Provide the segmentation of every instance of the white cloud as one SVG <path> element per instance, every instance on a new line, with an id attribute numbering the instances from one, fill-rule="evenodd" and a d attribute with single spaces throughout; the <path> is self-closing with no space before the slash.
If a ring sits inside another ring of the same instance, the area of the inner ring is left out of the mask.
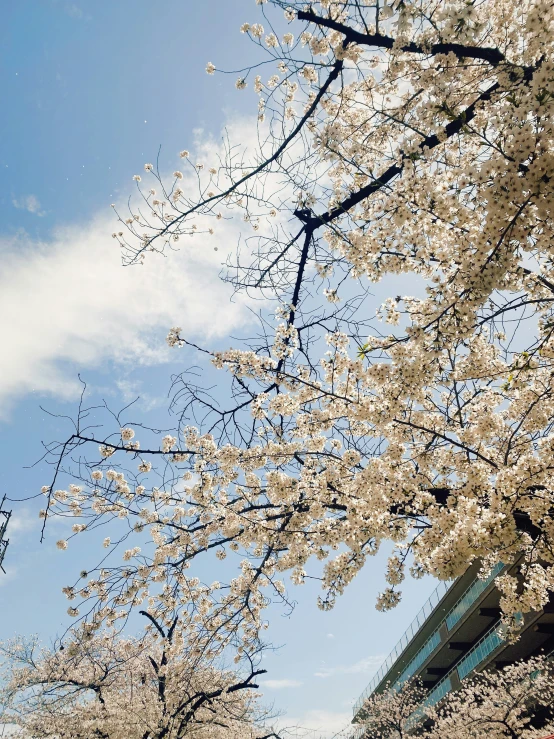
<path id="1" fill-rule="evenodd" d="M 292 679 L 267 679 L 269 680 L 260 681 L 260 685 L 261 685 L 270 689 L 279 689 L 296 687 L 300 687 L 303 683 L 300 681 Z"/>
<path id="2" fill-rule="evenodd" d="M 0 372 L 0 414 L 5 414 L 9 403 L 29 392 L 73 399 L 81 389 L 76 377 L 78 370 L 113 363 L 117 364 L 115 382 L 126 395 L 134 392 L 127 368 L 173 360 L 177 350 L 165 346 L 165 337 L 171 326 L 182 326 L 184 336 L 208 344 L 218 337 L 226 336 L 252 318 L 244 297 L 235 297 L 231 303 L 232 288 L 219 279 L 219 272 L 228 252 L 237 245 L 243 224 L 240 218 L 218 221 L 215 235 L 200 233 L 184 241 L 180 251 L 171 251 L 167 257 L 151 254 L 143 266 L 122 268 L 118 244 L 110 237 L 117 223 L 113 211 L 108 207 L 86 223 L 58 228 L 47 241 L 39 242 L 26 235 L 0 239 L 2 270 L 0 274 L 0 307 L 3 363 Z M 197 152 L 207 163 L 216 162 L 222 147 L 196 133 Z M 195 173 L 185 177 L 181 187 L 193 197 L 199 185 Z M 228 124 L 235 134 L 254 141 L 243 121 Z M 39 202 L 26 197 L 27 208 L 40 208 Z M 150 395 L 146 402 L 155 406 L 158 399 Z M 126 205 L 122 204 L 119 212 L 126 212 Z M 129 192 L 133 185 L 130 173 Z"/>
<path id="3" fill-rule="evenodd" d="M 333 639 L 335 638 L 334 634 L 330 633 L 329 633 L 326 635 L 328 639 Z"/>
<path id="4" fill-rule="evenodd" d="M 0 308 L 3 363 L 0 369 L 0 417 L 7 414 L 9 404 L 29 392 L 72 398 L 81 390 L 76 375 L 80 369 L 115 363 L 121 390 L 132 392 L 131 385 L 124 386 L 129 374 L 121 369 L 173 360 L 176 352 L 164 345 L 168 329 L 176 325 L 182 327 L 183 335 L 206 344 L 218 337 L 227 336 L 252 318 L 245 296 L 232 297 L 232 288 L 219 279 L 219 273 L 228 253 L 238 244 L 242 229 L 247 229 L 246 236 L 253 235 L 238 213 L 234 219 L 217 221 L 214 236 L 203 232 L 208 224 L 198 220 L 199 234 L 180 242 L 180 251 L 170 251 L 167 257 L 151 254 L 143 266 L 121 267 L 118 242 L 110 237 L 118 223 L 109 207 L 86 223 L 58 228 L 47 241 L 40 242 L 26 235 L 0 238 L 1 271 L 0 276 Z M 195 159 L 210 165 L 224 155 L 223 146 L 199 131 L 194 131 Z M 257 141 L 252 122 L 237 119 L 226 123 L 231 140 Z M 187 171 L 181 185 L 187 197 L 197 198 L 198 182 L 196 171 Z M 26 196 L 27 207 L 38 208 L 40 204 Z M 117 212 L 126 213 L 127 200 L 118 205 Z M 151 395 L 146 401 L 154 406 L 159 400 Z M 134 185 L 130 172 L 128 193 Z"/>
<path id="5" fill-rule="evenodd" d="M 65 398 L 74 397 L 79 387 L 74 366 L 91 368 L 109 360 L 128 366 L 166 361 L 172 356 L 164 339 L 170 326 L 181 326 L 185 336 L 208 340 L 227 334 L 247 319 L 247 312 L 241 299 L 230 302 L 231 290 L 218 277 L 222 258 L 212 250 L 216 236 L 193 238 L 183 250 L 166 258 L 152 256 L 143 267 L 124 268 L 120 265 L 118 248 L 109 236 L 114 223 L 105 215 L 85 224 L 58 229 L 49 242 L 38 243 L 25 236 L 0 240 L 3 267 L 0 276 L 0 314 L 2 318 L 2 368 L 0 372 L 0 406 L 5 411 L 6 403 L 28 392 L 52 393 Z M 237 235 L 232 224 L 227 224 L 220 238 L 227 243 L 236 241 Z"/>
<path id="6" fill-rule="evenodd" d="M 38 199 L 35 195 L 31 194 L 29 195 L 21 196 L 20 198 L 16 198 L 12 199 L 12 203 L 16 208 L 27 211 L 31 213 L 39 216 L 43 216 L 46 212 L 41 210 L 41 205 Z"/>
<path id="7" fill-rule="evenodd" d="M 374 673 L 384 660 L 386 655 L 373 655 L 362 659 L 350 665 L 344 665 L 332 667 L 325 666 L 319 669 L 314 675 L 321 678 L 328 678 L 336 675 L 347 674 Z"/>

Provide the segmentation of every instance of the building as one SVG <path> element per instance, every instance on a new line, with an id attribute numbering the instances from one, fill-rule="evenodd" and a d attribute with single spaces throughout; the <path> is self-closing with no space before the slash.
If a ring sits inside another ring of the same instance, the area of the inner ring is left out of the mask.
<path id="1" fill-rule="evenodd" d="M 520 639 L 514 644 L 507 643 L 499 632 L 500 621 L 499 592 L 494 584 L 494 579 L 503 572 L 515 573 L 517 567 L 498 565 L 486 580 L 477 579 L 479 564 L 475 563 L 466 573 L 451 584 L 440 583 L 353 707 L 353 725 L 363 719 L 363 705 L 370 695 L 399 687 L 409 678 L 420 678 L 428 692 L 420 711 L 423 718 L 425 706 L 435 705 L 451 691 L 455 691 L 467 676 L 486 667 L 501 667 L 514 661 L 540 653 L 550 654 L 554 649 L 554 601 L 542 611 L 525 615 Z M 364 732 L 362 726 L 353 732 L 352 737 L 362 737 Z"/>

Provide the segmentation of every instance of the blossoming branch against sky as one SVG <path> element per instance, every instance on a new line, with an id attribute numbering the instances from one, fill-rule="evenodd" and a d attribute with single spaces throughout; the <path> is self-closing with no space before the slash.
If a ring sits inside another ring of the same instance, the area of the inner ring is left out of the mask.
<path id="1" fill-rule="evenodd" d="M 7 576 L 1 579 L 3 629 L 59 637 L 34 665 L 28 636 L 1 646 L 2 662 L 27 662 L 13 689 L 0 687 L 3 722 L 43 725 L 53 682 L 69 707 L 49 733 L 55 737 L 87 715 L 86 731 L 123 739 L 181 739 L 201 719 L 201 737 L 259 739 L 287 727 L 328 737 L 347 724 L 349 707 L 436 583 L 463 577 L 472 565 L 497 588 L 500 637 L 511 644 L 554 602 L 554 488 L 552 484 L 554 393 L 554 7 L 551 1 L 373 0 L 247 0 L 166 3 L 156 12 L 142 0 L 107 4 L 43 0 L 29 18 L 26 8 L 10 7 L 3 85 L 12 99 L 3 133 L 0 309 L 5 367 L 0 374 L 2 486 L 13 512 Z M 59 685 L 65 659 L 75 663 L 75 680 Z M 122 736 L 119 710 L 123 695 L 130 697 Z M 420 713 L 409 697 L 407 722 Z M 168 680 L 169 662 L 185 679 Z M 85 704 L 72 688 L 94 693 Z M 231 732 L 222 718 L 236 709 Z M 26 689 L 38 678 L 36 702 Z"/>
<path id="2" fill-rule="evenodd" d="M 140 396 L 139 406 L 154 427 L 170 427 L 174 421 L 166 415 L 170 375 L 199 363 L 196 355 L 170 352 L 164 340 L 170 326 L 180 325 L 190 339 L 207 339 L 226 348 L 230 335 L 246 331 L 252 316 L 246 299 L 229 300 L 231 290 L 216 278 L 227 250 L 237 246 L 237 224 L 225 220 L 218 227 L 218 252 L 213 251 L 214 238 L 207 233 L 169 258 L 150 259 L 147 267 L 121 268 L 119 249 L 111 237 L 114 226 L 112 202 L 123 208 L 132 186 L 131 174 L 159 156 L 160 170 L 170 172 L 180 165 L 178 154 L 185 147 L 207 159 L 215 155 L 225 129 L 233 140 L 249 139 L 257 102 L 251 93 L 236 91 L 234 77 L 206 78 L 207 51 L 218 67 L 238 68 L 251 61 L 252 47 L 238 29 L 243 20 L 257 12 L 251 0 L 227 0 L 214 4 L 169 0 L 155 7 L 143 0 L 94 1 L 32 0 L 3 8 L 0 84 L 9 103 L 3 111 L 0 167 L 2 360 L 0 374 L 0 430 L 3 454 L 0 495 L 31 499 L 14 507 L 5 575 L 0 578 L 0 638 L 37 633 L 46 641 L 65 630 L 69 621 L 61 588 L 73 579 L 72 559 L 97 551 L 94 539 L 72 544 L 70 558 L 54 547 L 64 527 L 53 521 L 41 546 L 36 494 L 44 480 L 37 468 L 29 467 L 42 455 L 41 440 L 63 437 L 67 429 L 57 414 L 72 416 L 81 388 L 79 376 L 88 384 L 94 402 L 121 406 Z M 271 673 L 261 686 L 268 701 L 284 712 L 283 723 L 330 731 L 341 728 L 349 718 L 350 706 L 432 587 L 408 586 L 403 606 L 387 616 L 375 612 L 373 603 L 384 583 L 362 573 L 332 613 L 323 614 L 315 608 L 316 586 L 288 619 L 276 612 L 270 638 L 280 648 L 266 658 Z"/>

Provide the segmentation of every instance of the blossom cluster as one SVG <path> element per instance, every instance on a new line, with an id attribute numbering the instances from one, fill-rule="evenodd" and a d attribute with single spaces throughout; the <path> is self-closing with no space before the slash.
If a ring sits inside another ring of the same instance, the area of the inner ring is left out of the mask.
<path id="1" fill-rule="evenodd" d="M 41 647 L 36 639 L 18 638 L 0 645 L 0 661 L 3 667 L 2 700 L 2 720 L 26 736 L 63 737 L 101 736 L 107 739 L 181 739 L 192 736 L 202 739 L 255 739 L 263 733 L 256 721 L 263 716 L 252 681 L 259 670 L 245 676 L 218 667 L 216 654 L 208 649 L 194 629 L 184 629 L 176 624 L 166 631 L 154 620 L 140 638 L 124 638 L 111 631 L 96 632 L 82 628 L 70 633 L 57 649 Z"/>
<path id="2" fill-rule="evenodd" d="M 551 697 L 554 690 L 554 674 L 552 664 L 542 656 L 516 662 L 497 671 L 488 669 L 463 681 L 461 688 L 454 693 L 449 693 L 438 705 L 425 702 L 425 692 L 418 681 L 404 683 L 399 690 L 386 689 L 381 693 L 372 695 L 365 703 L 359 716 L 368 736 L 383 739 L 393 736 L 401 738 L 412 735 L 417 725 L 417 735 L 427 739 L 443 739 L 450 736 L 459 739 L 481 739 L 485 736 L 495 739 L 504 739 L 517 736 L 523 739 L 541 739 L 554 729 L 554 717 L 552 709 Z M 531 720 L 541 715 L 539 726 L 534 726 Z"/>

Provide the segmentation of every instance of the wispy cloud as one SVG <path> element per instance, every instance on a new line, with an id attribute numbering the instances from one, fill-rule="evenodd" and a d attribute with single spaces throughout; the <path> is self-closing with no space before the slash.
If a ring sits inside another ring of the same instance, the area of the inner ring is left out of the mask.
<path id="1" fill-rule="evenodd" d="M 28 508 L 20 508 L 17 512 L 13 512 L 9 520 L 6 536 L 8 536 L 12 545 L 15 542 L 19 542 L 20 539 L 25 538 L 30 531 L 37 529 L 36 514 L 34 516 Z M 4 507 L 9 510 L 10 506 L 7 502 Z"/>
<path id="2" fill-rule="evenodd" d="M 66 13 L 72 17 L 81 20 L 89 20 L 91 17 L 83 11 L 83 9 L 76 4 L 71 2 L 66 2 L 64 8 Z"/>
<path id="3" fill-rule="evenodd" d="M 122 400 L 129 403 L 140 398 L 140 408 L 145 411 L 149 411 L 163 406 L 167 406 L 168 397 L 165 391 L 154 395 L 145 388 L 145 384 L 142 380 L 135 378 L 130 378 L 122 376 L 115 379 L 115 384 L 121 394 Z M 166 390 L 163 386 L 160 390 Z"/>
<path id="4" fill-rule="evenodd" d="M 41 205 L 37 197 L 32 194 L 24 195 L 18 198 L 12 198 L 12 204 L 18 209 L 23 210 L 41 217 L 46 213 L 41 209 Z"/>
<path id="5" fill-rule="evenodd" d="M 287 688 L 300 687 L 303 683 L 300 681 L 292 679 L 269 679 L 260 682 L 261 685 L 268 688 L 277 690 Z"/>
<path id="6" fill-rule="evenodd" d="M 322 709 L 316 709 L 307 711 L 296 717 L 286 717 L 279 722 L 279 732 L 284 736 L 296 739 L 331 739 L 338 736 L 345 737 L 351 732 L 348 728 L 351 717 L 351 712 L 335 712 Z"/>
<path id="7" fill-rule="evenodd" d="M 325 666 L 314 673 L 315 677 L 324 678 L 334 677 L 333 676 L 346 674 L 373 673 L 382 663 L 386 655 L 373 655 L 362 659 L 350 665 L 343 665 L 331 667 Z"/>
<path id="8" fill-rule="evenodd" d="M 54 6 L 61 9 L 67 15 L 77 20 L 88 21 L 92 20 L 92 16 L 87 12 L 78 4 L 69 0 L 51 0 Z"/>

